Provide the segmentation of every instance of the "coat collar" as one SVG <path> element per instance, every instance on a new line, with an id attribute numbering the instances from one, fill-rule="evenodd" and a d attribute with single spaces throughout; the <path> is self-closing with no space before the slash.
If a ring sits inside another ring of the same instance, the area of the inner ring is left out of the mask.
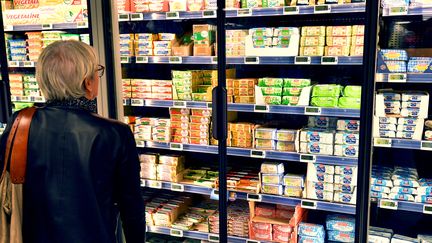
<path id="1" fill-rule="evenodd" d="M 47 107 L 52 107 L 52 106 L 69 108 L 76 109 L 85 110 L 87 111 L 96 113 L 97 111 L 97 106 L 96 99 L 92 100 L 90 100 L 84 97 L 79 98 L 63 100 L 49 100 L 45 103 Z"/>

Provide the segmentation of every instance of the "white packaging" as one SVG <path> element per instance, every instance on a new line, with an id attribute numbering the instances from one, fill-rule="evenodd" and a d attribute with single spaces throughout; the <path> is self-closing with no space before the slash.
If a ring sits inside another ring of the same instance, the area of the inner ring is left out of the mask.
<path id="1" fill-rule="evenodd" d="M 320 173 L 333 174 L 335 173 L 335 169 L 333 165 L 329 165 L 314 163 L 309 163 L 308 166 L 308 172 L 310 171 L 314 173 Z"/>
<path id="2" fill-rule="evenodd" d="M 334 187 L 334 183 L 317 182 L 309 181 L 308 183 L 307 181 L 308 187 L 308 188 L 316 190 L 325 191 L 329 191 L 331 192 L 335 190 Z"/>
<path id="3" fill-rule="evenodd" d="M 307 181 L 310 182 L 320 182 L 333 183 L 334 181 L 334 177 L 332 174 L 328 174 L 320 172 L 317 172 L 315 167 L 314 164 L 310 163 L 308 163 L 307 176 Z"/>
<path id="4" fill-rule="evenodd" d="M 389 199 L 396 200 L 405 201 L 409 201 L 414 202 L 415 200 L 414 201 L 414 196 L 407 194 L 391 193 L 389 195 Z"/>
<path id="5" fill-rule="evenodd" d="M 342 175 L 350 175 L 357 174 L 357 167 L 351 166 L 341 166 L 337 165 L 339 166 L 335 166 L 335 174 Z"/>
<path id="6" fill-rule="evenodd" d="M 337 130 L 340 131 L 347 131 L 358 132 L 360 128 L 360 121 L 358 120 L 338 120 L 337 123 Z"/>
<path id="7" fill-rule="evenodd" d="M 394 117 L 379 117 L 379 123 L 382 124 L 396 124 L 398 119 Z"/>
<path id="8" fill-rule="evenodd" d="M 425 92 L 416 92 L 418 93 L 410 92 L 405 92 L 402 96 L 402 101 L 417 102 L 421 103 L 417 106 L 420 108 L 405 108 L 401 109 L 400 114 L 405 117 L 407 116 L 421 118 L 428 118 L 429 99 L 429 95 Z M 375 115 L 379 117 L 386 117 L 386 109 L 385 102 L 386 97 L 388 98 L 385 94 L 381 93 L 376 93 Z M 400 97 L 395 97 L 398 98 Z"/>
<path id="9" fill-rule="evenodd" d="M 320 154 L 329 155 L 333 155 L 333 145 L 329 144 L 322 144 L 315 142 L 308 143 L 302 142 L 300 144 L 300 151 L 301 153 Z"/>
<path id="10" fill-rule="evenodd" d="M 300 141 L 303 142 L 316 142 L 328 144 L 333 144 L 334 140 L 334 131 L 326 130 L 328 131 L 321 131 L 304 129 L 300 131 Z"/>
<path id="11" fill-rule="evenodd" d="M 328 201 L 332 201 L 333 199 L 334 193 L 329 191 L 314 190 L 316 189 L 312 188 L 309 188 L 308 186 L 306 196 L 308 199 L 323 200 Z"/>
<path id="12" fill-rule="evenodd" d="M 357 184 L 357 174 L 353 174 L 355 175 L 335 175 L 334 178 L 334 183 L 339 184 L 347 184 L 356 186 Z"/>
<path id="13" fill-rule="evenodd" d="M 358 145 L 359 143 L 359 134 L 355 132 L 337 132 L 335 135 L 335 144 L 339 144 L 354 145 Z"/>
<path id="14" fill-rule="evenodd" d="M 417 239 L 409 237 L 396 234 L 392 236 L 391 243 L 415 243 L 420 242 Z"/>
<path id="15" fill-rule="evenodd" d="M 265 162 L 261 164 L 261 173 L 276 174 L 284 173 L 284 167 L 283 163 L 277 162 Z"/>
<path id="16" fill-rule="evenodd" d="M 397 130 L 397 126 L 394 124 L 381 124 L 380 122 L 379 127 L 379 129 L 382 130 L 391 131 L 395 131 Z"/>
<path id="17" fill-rule="evenodd" d="M 359 147 L 354 145 L 335 145 L 334 148 L 334 154 L 335 156 L 350 157 L 358 157 Z"/>
<path id="18" fill-rule="evenodd" d="M 337 202 L 352 204 L 355 204 L 356 202 L 356 188 L 353 193 L 349 193 L 337 192 L 334 193 L 334 201 Z"/>

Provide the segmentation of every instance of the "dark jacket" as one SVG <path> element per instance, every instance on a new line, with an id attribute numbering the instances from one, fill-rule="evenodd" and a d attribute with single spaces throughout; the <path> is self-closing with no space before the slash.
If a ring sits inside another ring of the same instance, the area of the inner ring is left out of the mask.
<path id="1" fill-rule="evenodd" d="M 133 135 L 128 126 L 119 122 L 102 118 L 96 114 L 76 106 L 63 106 L 51 105 L 37 110 L 31 125 L 29 138 L 27 170 L 24 188 L 24 208 L 23 225 L 24 243 L 107 243 L 116 242 L 115 235 L 118 211 L 121 217 L 127 243 L 143 243 L 145 238 L 145 218 L 144 203 L 141 196 L 139 175 L 140 165 Z M 3 153 L 9 130 L 8 126 L 1 139 Z"/>

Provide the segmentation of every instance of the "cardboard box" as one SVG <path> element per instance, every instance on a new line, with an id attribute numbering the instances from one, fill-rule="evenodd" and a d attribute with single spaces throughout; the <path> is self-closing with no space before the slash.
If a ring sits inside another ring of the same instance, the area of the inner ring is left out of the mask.
<path id="1" fill-rule="evenodd" d="M 193 52 L 193 44 L 191 43 L 188 45 L 180 45 L 177 43 L 175 43 L 172 48 L 172 55 L 175 56 L 192 56 Z"/>
<path id="2" fill-rule="evenodd" d="M 215 29 L 216 31 L 216 26 L 212 25 L 205 24 L 201 25 L 193 25 L 193 32 L 194 46 L 209 46 L 213 44 L 214 43 L 216 34 Z"/>
<path id="3" fill-rule="evenodd" d="M 195 56 L 212 56 L 214 52 L 213 51 L 213 45 L 209 46 L 198 46 L 194 45 L 193 50 L 194 57 Z"/>

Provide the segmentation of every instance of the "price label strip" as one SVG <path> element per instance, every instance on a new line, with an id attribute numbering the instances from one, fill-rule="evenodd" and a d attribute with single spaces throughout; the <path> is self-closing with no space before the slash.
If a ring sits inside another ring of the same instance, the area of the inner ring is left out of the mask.
<path id="1" fill-rule="evenodd" d="M 52 30 L 53 29 L 53 25 L 51 24 L 42 24 L 41 28 L 44 30 Z"/>
<path id="2" fill-rule="evenodd" d="M 141 180 L 140 186 L 143 187 L 147 186 L 146 185 L 146 180 L 142 179 Z"/>
<path id="3" fill-rule="evenodd" d="M 219 59 L 215 56 L 216 57 L 212 57 L 211 60 L 211 64 L 217 64 L 218 60 Z"/>
<path id="4" fill-rule="evenodd" d="M 403 83 L 407 82 L 407 74 L 405 73 L 391 73 L 393 74 L 388 74 L 388 82 Z"/>
<path id="5" fill-rule="evenodd" d="M 202 11 L 202 18 L 216 18 L 217 14 L 215 10 L 204 10 L 206 11 Z"/>
<path id="6" fill-rule="evenodd" d="M 374 138 L 374 146 L 377 147 L 392 147 L 392 140 L 388 138 Z"/>
<path id="7" fill-rule="evenodd" d="M 244 8 L 246 9 L 238 9 L 237 12 L 237 16 L 239 17 L 252 16 L 252 10 L 248 8 Z"/>
<path id="8" fill-rule="evenodd" d="M 8 25 L 4 26 L 4 31 L 13 31 L 14 29 L 12 25 Z"/>
<path id="9" fill-rule="evenodd" d="M 176 108 L 186 108 L 187 104 L 186 101 L 173 101 L 173 107 Z"/>
<path id="10" fill-rule="evenodd" d="M 254 112 L 259 112 L 268 113 L 269 111 L 269 105 L 254 105 Z"/>
<path id="11" fill-rule="evenodd" d="M 145 104 L 145 100 L 143 99 L 131 99 L 131 106 L 144 106 Z"/>
<path id="12" fill-rule="evenodd" d="M 136 146 L 142 148 L 146 147 L 145 146 L 145 141 L 136 141 Z"/>
<path id="13" fill-rule="evenodd" d="M 262 243 L 260 241 L 252 240 L 248 239 L 247 241 L 246 239 L 246 243 Z"/>
<path id="14" fill-rule="evenodd" d="M 316 116 L 321 115 L 322 111 L 320 107 L 305 107 L 304 114 L 307 115 L 311 115 Z"/>
<path id="15" fill-rule="evenodd" d="M 331 13 L 331 6 L 329 5 L 317 5 L 315 6 L 314 7 L 314 13 L 317 14 Z"/>
<path id="16" fill-rule="evenodd" d="M 130 18 L 129 14 L 118 14 L 118 21 L 120 22 L 129 21 L 130 19 Z"/>
<path id="17" fill-rule="evenodd" d="M 317 208 L 317 202 L 315 201 L 305 200 L 301 200 L 301 207 L 303 208 L 316 210 Z"/>
<path id="18" fill-rule="evenodd" d="M 299 65 L 310 65 L 311 63 L 311 57 L 307 56 L 296 56 L 294 60 L 294 64 Z"/>
<path id="19" fill-rule="evenodd" d="M 184 185 L 176 183 L 171 183 L 171 190 L 173 191 L 184 192 Z"/>
<path id="20" fill-rule="evenodd" d="M 123 99 L 123 105 L 126 106 L 128 105 L 129 99 Z"/>
<path id="21" fill-rule="evenodd" d="M 169 56 L 168 62 L 171 64 L 181 64 L 182 62 L 182 57 L 178 56 L 171 56 L 170 58 Z"/>
<path id="22" fill-rule="evenodd" d="M 10 61 L 8 62 L 9 66 L 10 67 L 19 67 L 19 62 L 17 61 Z"/>
<path id="23" fill-rule="evenodd" d="M 154 181 L 148 180 L 148 187 L 156 189 L 162 189 L 162 182 L 160 181 Z"/>
<path id="24" fill-rule="evenodd" d="M 247 64 L 258 64 L 260 63 L 259 58 L 260 57 L 245 57 L 244 59 L 244 63 Z"/>
<path id="25" fill-rule="evenodd" d="M 133 13 L 129 15 L 131 16 L 130 17 L 131 21 L 139 21 L 144 20 L 144 17 L 142 13 Z"/>
<path id="26" fill-rule="evenodd" d="M 261 202 L 262 200 L 262 195 L 256 194 L 247 194 L 247 199 L 248 201 Z"/>
<path id="27" fill-rule="evenodd" d="M 148 63 L 148 56 L 137 56 L 136 59 L 136 63 Z"/>
<path id="28" fill-rule="evenodd" d="M 338 57 L 336 56 L 325 56 L 321 57 L 321 64 L 324 65 L 337 65 L 338 63 Z"/>
<path id="29" fill-rule="evenodd" d="M 121 63 L 130 63 L 130 57 L 126 56 L 122 56 L 120 57 Z"/>
<path id="30" fill-rule="evenodd" d="M 176 237 L 183 237 L 183 231 L 178 229 L 170 229 L 170 235 Z"/>
<path id="31" fill-rule="evenodd" d="M 317 162 L 316 161 L 316 155 L 306 154 L 300 154 L 300 162 L 313 163 Z"/>
<path id="32" fill-rule="evenodd" d="M 171 150 L 182 151 L 183 149 L 183 144 L 179 143 L 170 143 L 170 148 Z"/>
<path id="33" fill-rule="evenodd" d="M 426 214 L 432 214 L 432 205 L 423 205 L 423 213 Z"/>
<path id="34" fill-rule="evenodd" d="M 211 242 L 219 242 L 219 235 L 213 234 L 209 234 L 208 237 L 208 241 Z"/>
<path id="35" fill-rule="evenodd" d="M 180 18 L 179 13 L 180 12 L 167 12 L 166 15 L 166 19 L 178 19 Z"/>
<path id="36" fill-rule="evenodd" d="M 381 208 L 393 210 L 397 210 L 398 208 L 398 202 L 396 201 L 384 199 L 380 199 L 379 203 L 379 207 Z"/>
<path id="37" fill-rule="evenodd" d="M 394 6 L 389 8 L 389 16 L 390 16 L 407 15 L 408 13 L 408 6 L 406 5 L 402 6 Z"/>
<path id="38" fill-rule="evenodd" d="M 298 6 L 287 6 L 283 8 L 283 14 L 286 15 L 296 15 L 300 13 L 299 8 Z"/>
<path id="39" fill-rule="evenodd" d="M 88 22 L 87 21 L 83 21 L 81 22 L 77 22 L 77 28 L 88 28 Z"/>
<path id="40" fill-rule="evenodd" d="M 421 144 L 421 148 L 419 149 L 423 150 L 432 151 L 432 141 L 422 141 Z"/>
<path id="41" fill-rule="evenodd" d="M 258 150 L 251 150 L 250 153 L 250 157 L 255 158 L 266 158 L 266 151 Z"/>
<path id="42" fill-rule="evenodd" d="M 35 66 L 34 62 L 30 61 L 25 61 L 24 63 L 24 67 L 35 67 Z"/>

